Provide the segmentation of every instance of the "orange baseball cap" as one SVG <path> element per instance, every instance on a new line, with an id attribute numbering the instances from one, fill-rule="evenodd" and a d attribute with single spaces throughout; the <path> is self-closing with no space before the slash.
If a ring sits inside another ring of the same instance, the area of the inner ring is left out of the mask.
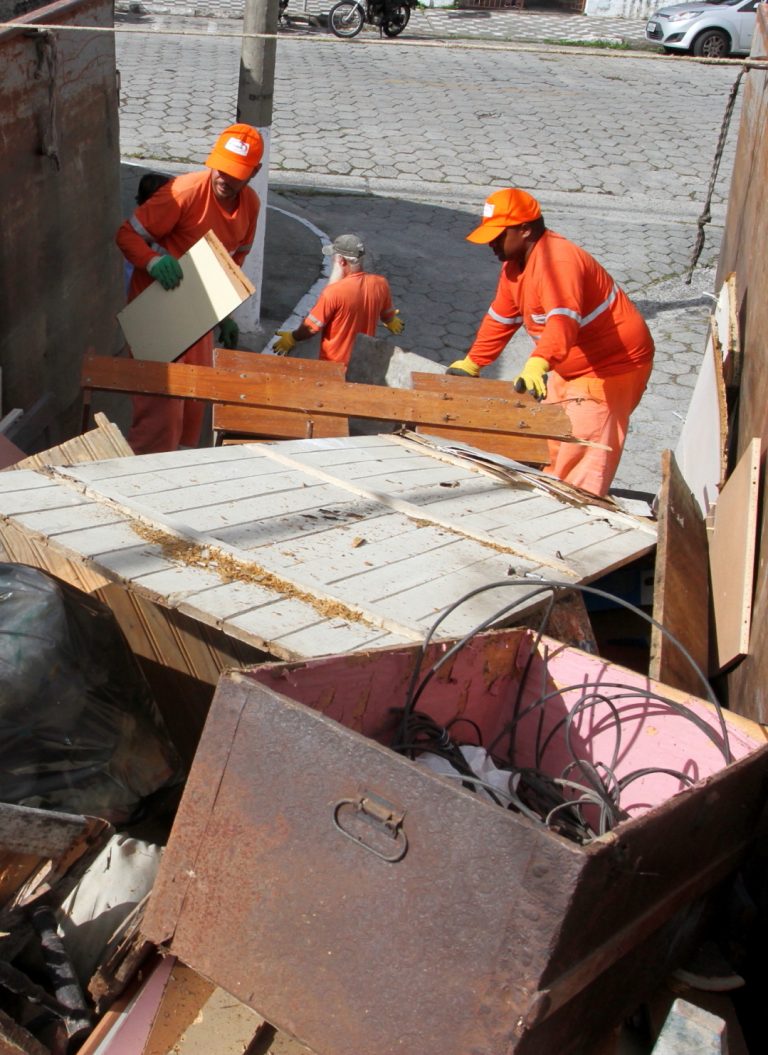
<path id="1" fill-rule="evenodd" d="M 484 203 L 482 223 L 465 237 L 473 243 L 488 244 L 507 228 L 538 219 L 542 214 L 538 201 L 525 191 L 514 188 L 505 188 L 490 195 Z"/>
<path id="2" fill-rule="evenodd" d="M 237 179 L 248 179 L 261 160 L 264 148 L 263 139 L 258 130 L 248 124 L 241 123 L 230 126 L 223 131 L 205 163 L 208 167 L 220 171 Z"/>

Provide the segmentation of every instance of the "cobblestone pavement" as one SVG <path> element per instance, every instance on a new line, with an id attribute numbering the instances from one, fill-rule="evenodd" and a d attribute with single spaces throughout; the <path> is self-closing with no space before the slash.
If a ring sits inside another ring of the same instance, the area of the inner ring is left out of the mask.
<path id="1" fill-rule="evenodd" d="M 660 450 L 676 440 L 700 363 L 735 137 L 728 138 L 705 250 L 690 287 L 682 282 L 695 236 L 695 222 L 705 194 L 726 97 L 737 71 L 732 68 L 637 54 L 474 44 L 441 48 L 432 40 L 339 42 L 323 33 L 281 34 L 278 49 L 269 187 L 276 203 L 332 235 L 344 229 L 359 230 L 371 247 L 370 267 L 388 275 L 407 326 L 401 345 L 444 364 L 464 354 L 494 289 L 499 266 L 489 251 L 464 241 L 490 188 L 517 183 L 540 197 L 548 224 L 592 251 L 642 307 L 657 341 L 657 363 L 647 395 L 636 413 L 616 485 L 655 491 Z M 125 159 L 198 166 L 216 134 L 234 116 L 239 58 L 238 20 L 215 16 L 180 20 L 175 2 L 172 13 L 137 12 L 118 15 L 121 25 L 148 28 L 148 35 L 118 34 L 118 62 L 121 72 L 121 145 Z M 488 376 L 511 377 L 529 349 L 528 338 L 519 334 Z M 267 325 L 281 321 L 277 307 L 263 302 Z M 282 269 L 290 272 L 291 244 L 284 245 Z"/>

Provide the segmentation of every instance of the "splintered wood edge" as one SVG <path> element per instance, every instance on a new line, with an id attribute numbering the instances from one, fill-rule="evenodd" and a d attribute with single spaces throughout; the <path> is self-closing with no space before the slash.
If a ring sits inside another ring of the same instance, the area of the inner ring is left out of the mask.
<path id="1" fill-rule="evenodd" d="M 213 231 L 209 231 L 204 237 L 217 258 L 219 263 L 227 275 L 237 293 L 245 299 L 255 293 L 255 287 L 229 254 L 220 240 Z"/>

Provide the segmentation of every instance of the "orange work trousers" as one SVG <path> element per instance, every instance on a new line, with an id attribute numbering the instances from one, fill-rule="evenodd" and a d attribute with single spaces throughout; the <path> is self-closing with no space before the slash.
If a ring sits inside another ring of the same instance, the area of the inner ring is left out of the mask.
<path id="1" fill-rule="evenodd" d="M 546 403 L 563 405 L 571 424 L 573 435 L 580 439 L 607 446 L 608 450 L 571 443 L 550 441 L 550 464 L 543 470 L 572 485 L 599 496 L 605 496 L 612 482 L 623 452 L 630 417 L 645 391 L 652 367 L 652 361 L 624 374 L 602 378 L 587 376 L 566 380 L 554 371 L 548 374 Z"/>
<path id="2" fill-rule="evenodd" d="M 136 454 L 157 453 L 176 450 L 179 446 L 198 447 L 205 406 L 201 401 L 159 396 L 146 396 L 138 395 L 133 397 L 133 413 L 132 424 L 127 437 L 129 445 Z M 186 350 L 176 361 L 192 365 L 212 366 L 213 334 L 212 330 Z"/>

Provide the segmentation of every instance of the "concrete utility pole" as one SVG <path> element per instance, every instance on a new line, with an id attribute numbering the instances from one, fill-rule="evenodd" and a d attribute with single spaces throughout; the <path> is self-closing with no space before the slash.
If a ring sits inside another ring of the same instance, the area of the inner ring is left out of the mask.
<path id="1" fill-rule="evenodd" d="M 244 0 L 244 19 L 237 106 L 237 121 L 248 123 L 259 129 L 264 139 L 264 152 L 262 168 L 252 184 L 260 198 L 262 206 L 253 248 L 243 267 L 256 288 L 256 292 L 235 314 L 242 331 L 255 334 L 259 330 L 265 230 L 276 51 L 276 39 L 251 38 L 248 34 L 276 34 L 278 22 L 278 0 Z"/>

